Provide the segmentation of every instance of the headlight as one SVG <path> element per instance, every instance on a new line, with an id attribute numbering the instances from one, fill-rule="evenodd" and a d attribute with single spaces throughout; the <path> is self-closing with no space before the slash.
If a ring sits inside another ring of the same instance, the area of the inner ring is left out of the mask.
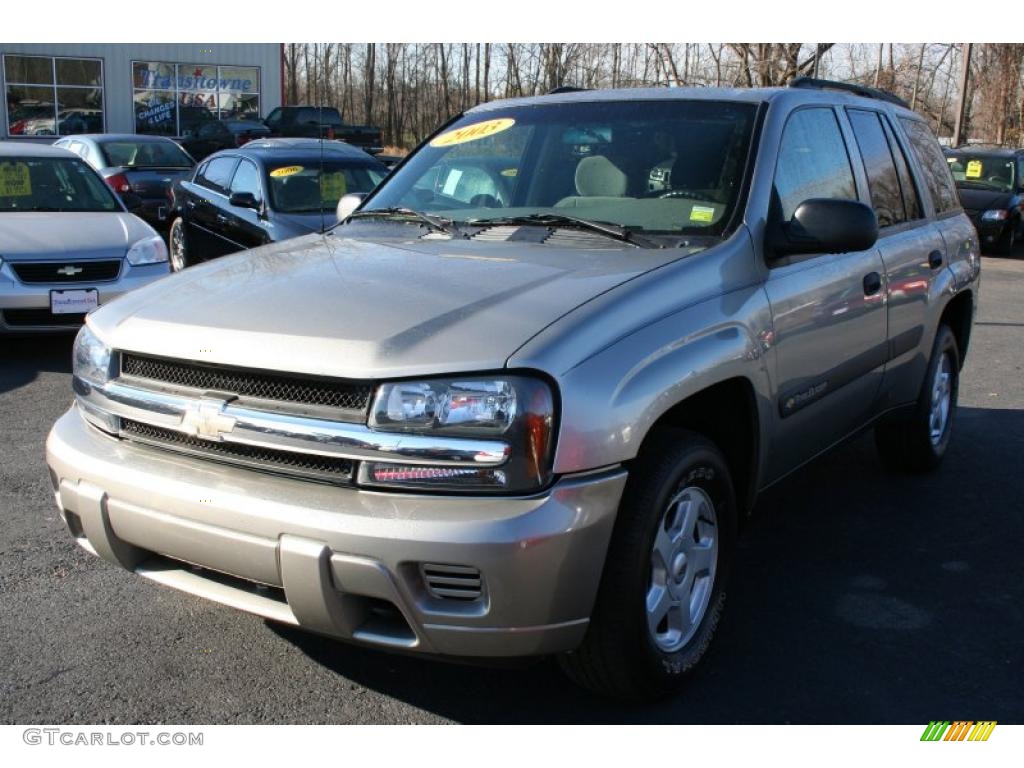
<path id="1" fill-rule="evenodd" d="M 111 350 L 97 338 L 86 324 L 80 330 L 75 341 L 73 351 L 73 376 L 93 386 L 102 386 L 110 379 Z"/>
<path id="2" fill-rule="evenodd" d="M 129 264 L 135 266 L 164 262 L 168 259 L 167 247 L 160 236 L 154 236 L 135 243 L 128 251 L 126 257 Z"/>
<path id="3" fill-rule="evenodd" d="M 1003 209 L 996 210 L 987 210 L 982 213 L 981 220 L 986 221 L 998 221 L 1005 220 L 1008 216 L 1008 211 Z"/>
<path id="4" fill-rule="evenodd" d="M 504 440 L 510 448 L 509 459 L 498 468 L 462 466 L 365 462 L 360 466 L 359 481 L 362 485 L 411 488 L 462 489 L 468 491 L 525 492 L 543 487 L 551 477 L 550 467 L 553 450 L 554 404 L 550 387 L 540 380 L 521 376 L 464 377 L 423 381 L 387 383 L 378 387 L 368 425 L 378 432 L 408 432 L 445 438 Z"/>

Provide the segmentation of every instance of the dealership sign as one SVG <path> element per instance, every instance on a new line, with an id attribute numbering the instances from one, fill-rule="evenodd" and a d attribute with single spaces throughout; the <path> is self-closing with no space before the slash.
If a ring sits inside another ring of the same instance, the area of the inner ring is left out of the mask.
<path id="1" fill-rule="evenodd" d="M 165 75 L 156 70 L 146 69 L 137 72 L 142 81 L 136 86 L 143 89 L 160 90 L 214 90 L 244 92 L 253 92 L 253 80 L 245 78 L 225 78 L 206 75 L 202 69 L 197 69 L 190 75 L 179 72 L 176 76 Z"/>

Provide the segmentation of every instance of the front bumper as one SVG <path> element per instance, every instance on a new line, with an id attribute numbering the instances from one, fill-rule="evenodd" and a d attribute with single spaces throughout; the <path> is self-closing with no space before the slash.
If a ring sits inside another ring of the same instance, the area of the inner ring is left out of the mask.
<path id="1" fill-rule="evenodd" d="M 50 291 L 55 290 L 70 290 L 97 289 L 101 306 L 132 290 L 169 274 L 169 262 L 133 267 L 126 262 L 122 264 L 120 276 L 116 280 L 96 283 L 22 283 L 15 276 L 8 261 L 0 267 L 0 334 L 31 334 L 75 330 L 81 326 L 81 315 L 70 315 L 67 322 L 62 322 L 61 315 L 50 315 Z M 22 319 L 14 320 L 17 315 L 25 316 L 23 310 L 37 310 L 38 322 L 26 322 Z"/>
<path id="2" fill-rule="evenodd" d="M 452 497 L 370 492 L 272 476 L 123 442 L 97 431 L 73 408 L 54 425 L 47 442 L 47 460 L 53 475 L 58 506 L 78 543 L 101 557 L 151 580 L 265 617 L 335 637 L 373 645 L 441 655 L 505 657 L 546 654 L 576 648 L 586 631 L 626 474 L 622 468 L 575 478 L 563 478 L 545 494 L 532 498 Z M 440 597 L 425 583 L 424 563 L 479 570 L 481 595 L 472 601 Z"/>

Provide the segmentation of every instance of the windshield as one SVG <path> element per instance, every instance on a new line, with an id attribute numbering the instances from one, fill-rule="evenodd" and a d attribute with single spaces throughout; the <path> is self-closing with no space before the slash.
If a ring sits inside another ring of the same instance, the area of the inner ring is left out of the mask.
<path id="1" fill-rule="evenodd" d="M 118 212 L 122 210 L 112 193 L 91 168 L 81 161 L 73 158 L 20 158 L 16 160 L 0 159 L 0 211 L 11 212 Z"/>
<path id="2" fill-rule="evenodd" d="M 335 210 L 341 197 L 350 193 L 369 193 L 384 177 L 385 171 L 372 165 L 349 161 L 324 161 L 322 175 L 320 157 L 314 157 L 306 164 L 292 162 L 267 165 L 271 205 L 274 210 L 285 213 L 320 213 L 325 210 Z"/>
<path id="3" fill-rule="evenodd" d="M 365 211 L 406 208 L 446 217 L 458 224 L 532 216 L 566 216 L 608 223 L 643 232 L 721 234 L 729 222 L 738 197 L 753 130 L 755 105 L 705 101 L 609 101 L 513 107 L 466 115 L 420 148 L 361 210 Z"/>
<path id="4" fill-rule="evenodd" d="M 946 157 L 957 186 L 984 188 L 1006 192 L 1013 191 L 1015 184 L 1014 172 L 1015 166 L 1013 157 L 981 153 L 957 152 Z"/>
<path id="5" fill-rule="evenodd" d="M 176 144 L 170 141 L 159 142 L 116 141 L 103 143 L 102 147 L 108 166 L 133 167 L 191 167 L 193 163 L 189 156 Z"/>

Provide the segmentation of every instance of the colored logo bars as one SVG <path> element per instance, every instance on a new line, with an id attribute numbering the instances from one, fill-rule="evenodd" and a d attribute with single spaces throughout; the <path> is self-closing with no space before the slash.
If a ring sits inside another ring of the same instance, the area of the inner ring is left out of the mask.
<path id="1" fill-rule="evenodd" d="M 935 721 L 931 721 L 926 728 L 920 739 L 922 741 L 987 741 L 998 722 L 994 721 Z"/>

